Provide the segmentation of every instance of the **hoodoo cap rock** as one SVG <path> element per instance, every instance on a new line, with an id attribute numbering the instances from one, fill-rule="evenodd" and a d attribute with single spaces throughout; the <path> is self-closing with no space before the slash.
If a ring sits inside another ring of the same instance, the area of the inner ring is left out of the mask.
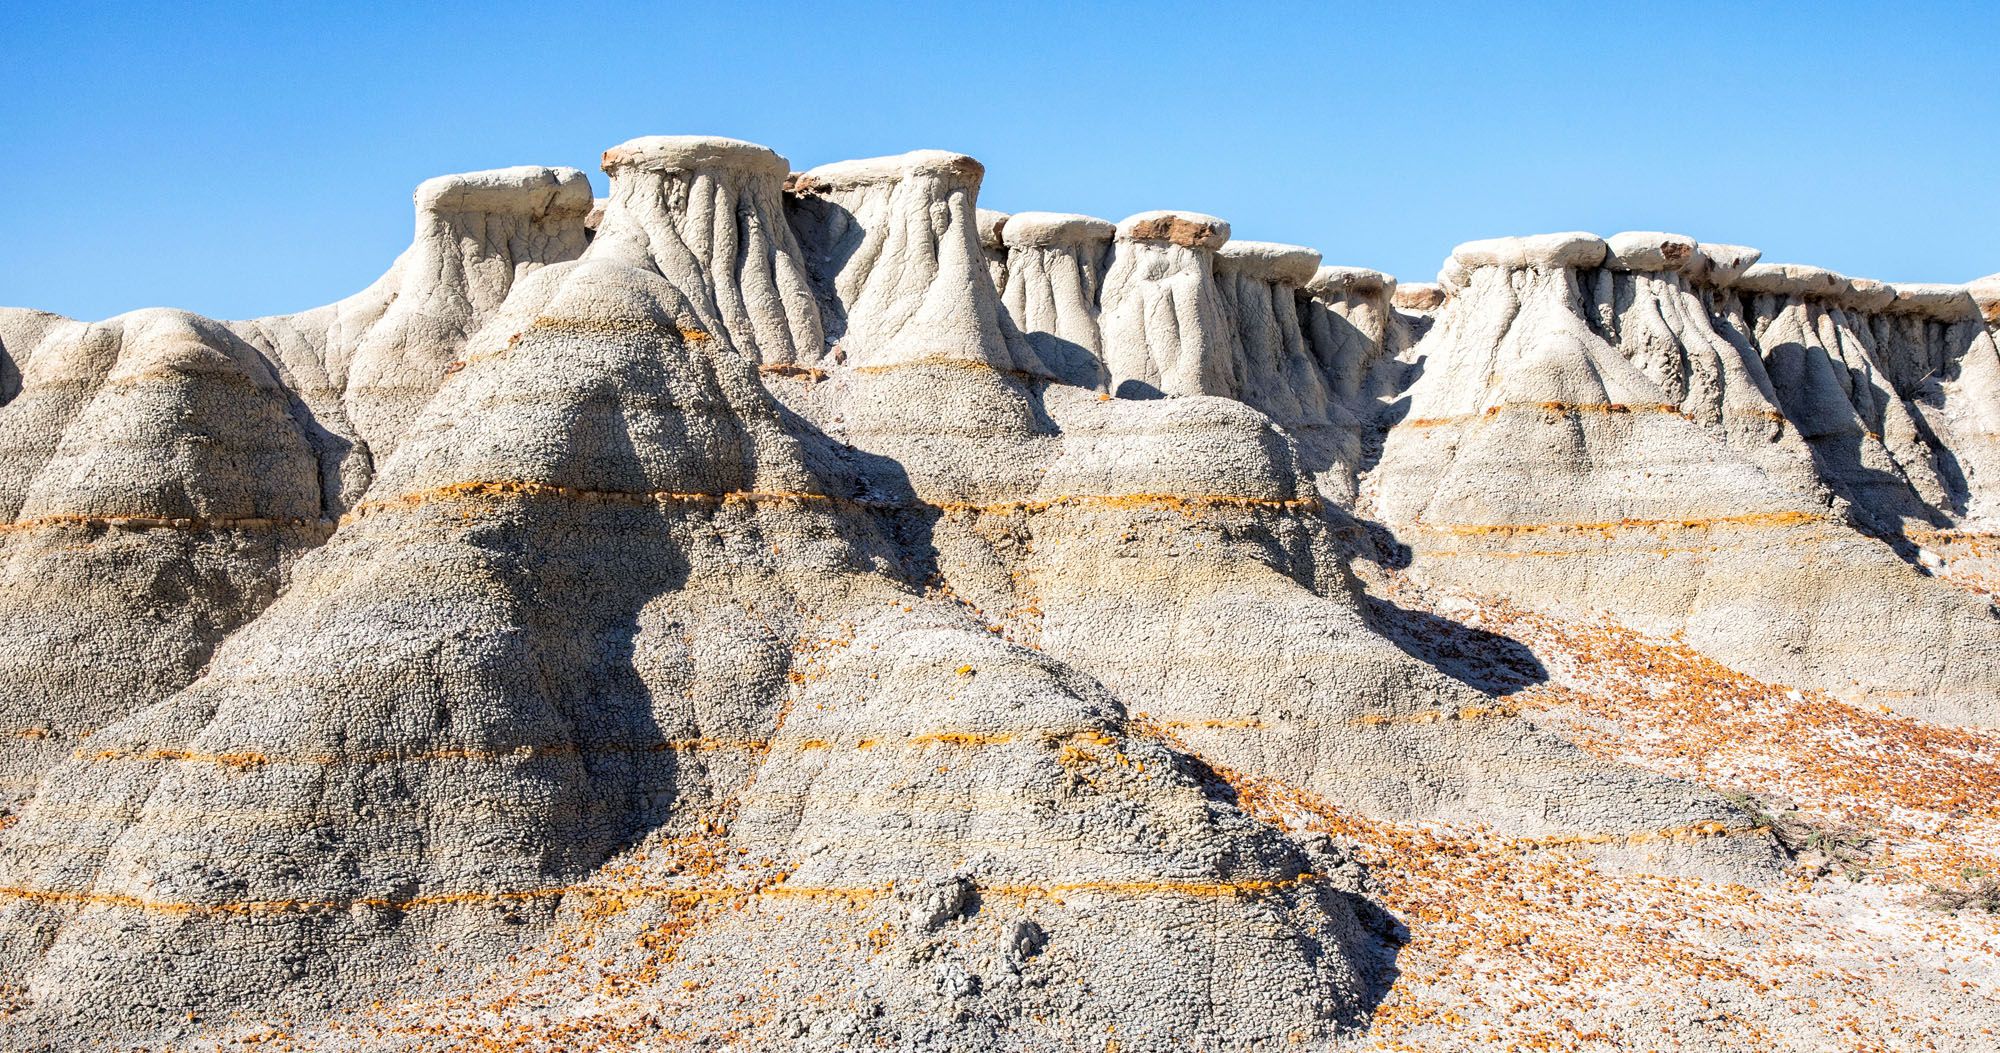
<path id="1" fill-rule="evenodd" d="M 1364 296 L 1382 294 L 1392 297 L 1396 296 L 1397 282 L 1394 277 L 1373 269 L 1348 266 L 1321 266 L 1303 286 L 1308 294 L 1340 298 L 1352 295 Z"/>
<path id="2" fill-rule="evenodd" d="M 976 212 L 978 235 L 982 248 L 1000 250 L 1005 247 L 1004 231 L 1011 218 L 1008 213 L 979 208 Z"/>
<path id="3" fill-rule="evenodd" d="M 2000 273 L 1975 280 L 1967 285 L 1967 291 L 1975 302 L 1985 320 L 1991 323 L 2000 323 Z"/>
<path id="4" fill-rule="evenodd" d="M 919 150 L 897 155 L 837 162 L 819 166 L 791 177 L 791 188 L 796 194 L 894 183 L 917 177 L 934 177 L 949 183 L 977 186 L 983 178 L 984 166 L 976 159 L 964 154 L 938 150 Z"/>
<path id="5" fill-rule="evenodd" d="M 1942 321 L 1968 320 L 1979 315 L 1980 311 L 1973 296 L 1965 285 L 1922 283 L 1901 283 L 1893 286 L 1894 300 L 1885 306 L 1891 311 L 1920 315 Z"/>
<path id="6" fill-rule="evenodd" d="M 1117 226 L 1106 220 L 1080 214 L 1030 211 L 1011 215 L 1001 232 L 1005 244 L 1012 248 L 1065 245 L 1077 245 L 1108 242 L 1116 235 Z"/>
<path id="7" fill-rule="evenodd" d="M 1478 240 L 1461 244 L 1453 250 L 1452 259 L 1468 271 L 1488 265 L 1511 269 L 1597 266 L 1605 258 L 1607 247 L 1604 240 L 1588 232 L 1562 232 L 1521 237 L 1508 237 Z"/>
<path id="8" fill-rule="evenodd" d="M 1216 250 L 1229 240 L 1231 229 L 1227 221 L 1203 213 L 1154 210 L 1129 216 L 1117 225 L 1116 235 L 1121 241 L 1162 241 L 1189 248 Z"/>
<path id="9" fill-rule="evenodd" d="M 622 166 L 651 171 L 689 172 L 705 169 L 743 170 L 783 179 L 789 171 L 789 161 L 768 147 L 732 138 L 708 136 L 647 136 L 633 139 L 604 151 L 600 167 L 609 174 Z"/>
<path id="10" fill-rule="evenodd" d="M 1217 250 L 1216 265 L 1218 272 L 1230 272 L 1250 277 L 1302 286 L 1312 279 L 1322 257 L 1318 250 L 1301 246 L 1255 241 L 1229 241 Z"/>
<path id="11" fill-rule="evenodd" d="M 1694 239 L 1680 234 L 1644 231 L 1629 231 L 1615 234 L 1606 240 L 1607 250 L 1603 265 L 1614 271 L 1682 271 L 1697 260 L 1697 244 Z"/>
<path id="12" fill-rule="evenodd" d="M 564 167 L 519 166 L 500 169 L 435 177 L 419 184 L 413 196 L 420 212 L 446 212 L 502 213 L 537 217 L 552 216 L 582 216 L 589 212 L 593 202 L 588 178 L 579 169 Z"/>
<path id="13" fill-rule="evenodd" d="M 1746 268 L 1734 284 L 1738 288 L 1751 293 L 1785 296 L 1832 297 L 1843 285 L 1844 277 L 1832 271 L 1815 266 L 1783 263 L 1757 263 Z"/>
<path id="14" fill-rule="evenodd" d="M 1690 276 L 1719 287 L 1726 287 L 1735 283 L 1745 270 L 1757 262 L 1762 256 L 1761 250 L 1741 245 L 1701 243 L 1696 246 L 1695 258 L 1684 269 Z"/>

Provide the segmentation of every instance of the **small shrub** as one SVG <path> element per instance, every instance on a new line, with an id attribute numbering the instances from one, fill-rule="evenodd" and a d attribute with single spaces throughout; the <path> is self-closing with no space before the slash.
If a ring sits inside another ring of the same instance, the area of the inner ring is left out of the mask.
<path id="1" fill-rule="evenodd" d="M 1745 793 L 1730 792 L 1723 795 L 1730 803 L 1747 814 L 1757 827 L 1769 830 L 1777 843 L 1790 859 L 1807 866 L 1815 877 L 1823 877 L 1839 868 L 1851 881 L 1862 876 L 1875 839 L 1857 827 L 1816 819 L 1789 805 Z"/>
<path id="2" fill-rule="evenodd" d="M 2000 879 L 1975 868 L 1968 868 L 1963 872 L 1964 883 L 1954 886 L 1932 885 L 1920 902 L 1931 908 L 1952 913 L 1975 910 L 1988 914 L 2000 914 Z"/>

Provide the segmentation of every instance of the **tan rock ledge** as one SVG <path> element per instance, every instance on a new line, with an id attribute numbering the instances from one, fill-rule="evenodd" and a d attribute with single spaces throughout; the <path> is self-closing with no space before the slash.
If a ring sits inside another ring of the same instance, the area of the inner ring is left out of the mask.
<path id="1" fill-rule="evenodd" d="M 1133 241 L 1162 241 L 1185 247 L 1212 250 L 1218 249 L 1230 239 L 1230 226 L 1227 221 L 1203 213 L 1154 210 L 1129 216 L 1118 224 L 1115 234 L 1119 239 Z"/>
<path id="2" fill-rule="evenodd" d="M 741 170 L 783 179 L 790 171 L 789 161 L 767 147 L 734 138 L 687 135 L 662 135 L 634 138 L 607 150 L 602 154 L 601 167 L 608 173 L 627 167 L 648 171 L 690 172 L 705 169 Z"/>

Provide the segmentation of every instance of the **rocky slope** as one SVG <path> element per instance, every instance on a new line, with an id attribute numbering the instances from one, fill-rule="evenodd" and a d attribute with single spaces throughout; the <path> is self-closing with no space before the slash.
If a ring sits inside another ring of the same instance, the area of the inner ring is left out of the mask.
<path id="1" fill-rule="evenodd" d="M 1225 220 L 1184 210 L 1105 219 L 979 210 L 980 162 L 936 150 L 793 171 L 770 149 L 723 138 L 653 136 L 607 150 L 602 201 L 576 169 L 527 167 L 438 178 L 418 188 L 413 246 L 370 288 L 319 310 L 237 323 L 154 309 L 94 323 L 0 309 L 0 952 L 0 1044 L 10 1049 L 1266 1049 L 1989 1049 L 2000 1021 L 1998 736 L 2000 380 L 1995 286 L 1890 286 L 1660 233 L 1542 235 L 1461 245 L 1434 285 L 1405 284 L 1299 246 L 1232 241 Z"/>

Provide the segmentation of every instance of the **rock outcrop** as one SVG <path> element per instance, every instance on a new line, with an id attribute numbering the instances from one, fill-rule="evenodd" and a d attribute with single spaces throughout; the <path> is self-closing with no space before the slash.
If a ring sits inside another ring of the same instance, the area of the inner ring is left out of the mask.
<path id="1" fill-rule="evenodd" d="M 1005 245 L 1003 303 L 1009 317 L 1056 379 L 1074 386 L 1101 389 L 1108 387 L 1099 317 L 1107 254 L 1116 228 L 1111 222 L 1075 214 L 1024 212 L 1009 217 L 1003 232 Z"/>
<path id="2" fill-rule="evenodd" d="M 1607 243 L 1582 233 L 1469 243 L 1455 251 L 1444 276 L 1455 291 L 1415 353 L 1424 359 L 1423 375 L 1410 387 L 1408 413 L 1389 433 L 1373 482 L 1373 507 L 1429 577 L 1568 609 L 1603 609 L 1653 631 L 1684 634 L 1700 648 L 1759 675 L 1959 722 L 1991 722 L 2000 631 L 1988 602 L 1927 577 L 1805 488 L 1805 453 L 1756 447 L 1827 432 L 1807 412 L 1826 409 L 1846 420 L 1853 407 L 1818 355 L 1829 388 L 1816 391 L 1785 356 L 1809 357 L 1783 334 L 1820 328 L 1816 322 L 1762 335 L 1772 395 L 1759 383 L 1758 362 L 1687 305 L 1671 285 L 1653 289 L 1607 264 Z M 1796 281 L 1833 294 L 1832 276 L 1784 267 L 1776 278 L 1752 266 L 1731 287 Z M 1852 478 L 1813 449 L 1814 476 L 1836 492 Z M 1697 258 L 1691 243 L 1652 237 L 1652 254 Z M 1775 310 L 1777 293 L 1757 293 L 1759 310 Z M 1810 320 L 1817 309 L 1793 304 L 1790 317 Z"/>
<path id="3" fill-rule="evenodd" d="M 0 716 L 15 738 L 0 756 L 0 798 L 13 803 L 28 794 L 50 761 L 85 745 L 84 736 L 183 687 L 208 660 L 212 649 L 282 589 L 291 563 L 332 529 L 324 468 L 340 451 L 269 361 L 222 324 L 181 312 L 153 308 L 96 323 L 42 321 L 39 340 L 20 358 L 21 387 L 0 416 L 0 666 Z"/>
<path id="4" fill-rule="evenodd" d="M 1214 277 L 1214 254 L 1230 237 L 1229 223 L 1205 214 L 1158 211 L 1136 214 L 1119 223 L 1102 296 L 1101 321 L 1111 393 L 1127 398 L 1167 395 L 1228 395 L 1239 383 L 1231 350 L 1233 339 Z"/>
<path id="5" fill-rule="evenodd" d="M 834 163 L 810 170 L 790 180 L 791 214 L 819 293 L 834 362 L 855 367 L 883 367 L 926 362 L 969 362 L 1028 375 L 1042 371 L 1029 349 L 1003 338 L 998 292 L 988 270 L 975 201 L 985 168 L 971 157 L 939 151 L 918 151 L 900 156 Z M 987 280 L 967 283 L 966 273 L 989 275 Z"/>
<path id="6" fill-rule="evenodd" d="M 658 272 L 688 298 L 705 331 L 729 341 L 740 353 L 767 367 L 809 366 L 819 360 L 824 342 L 818 313 L 797 244 L 784 217 L 783 191 L 790 164 L 770 149 L 736 140 L 711 137 L 654 136 L 636 139 L 606 151 L 602 162 L 614 189 L 592 241 L 594 258 L 623 260 Z"/>
<path id="7" fill-rule="evenodd" d="M 2000 390 L 1990 286 L 1896 286 L 1757 261 L 1757 251 L 1656 232 L 1493 239 L 1460 246 L 1434 286 L 1331 265 L 1303 246 L 1230 241 L 1228 223 L 1196 212 L 1146 212 L 1123 220 L 979 209 L 980 163 L 940 150 L 791 170 L 768 148 L 718 137 L 648 136 L 605 151 L 606 198 L 577 169 L 526 167 L 435 179 L 417 190 L 417 240 L 374 286 L 322 309 L 237 323 L 154 309 L 95 323 L 0 309 L 0 1046 L 42 1053 L 100 1046 L 357 1050 L 755 1048 L 1052 1049 L 1473 1048 L 1546 1034 L 1484 1005 L 1482 991 L 1610 1043 L 1723 1041 L 1685 1006 L 1718 1001 L 1745 1030 L 1807 1048 L 1847 1039 L 1800 1006 L 1856 1006 L 1845 967 L 1805 943 L 1818 896 L 1873 911 L 1864 951 L 1915 910 L 1814 884 L 1834 867 L 1887 887 L 1985 858 L 2000 662 L 1993 570 Z M 1982 1027 L 1994 1014 L 1937 976 L 1976 932 L 1938 937 L 1865 994 Z M 1872 816 L 1888 845 L 1878 867 L 1840 826 L 1805 837 L 1756 790 L 1822 769 L 1841 773 L 1810 807 Z M 1881 1033 L 1953 1040 L 1950 1029 L 1898 1017 Z M 1578 951 L 1579 931 L 1631 944 Z"/>

